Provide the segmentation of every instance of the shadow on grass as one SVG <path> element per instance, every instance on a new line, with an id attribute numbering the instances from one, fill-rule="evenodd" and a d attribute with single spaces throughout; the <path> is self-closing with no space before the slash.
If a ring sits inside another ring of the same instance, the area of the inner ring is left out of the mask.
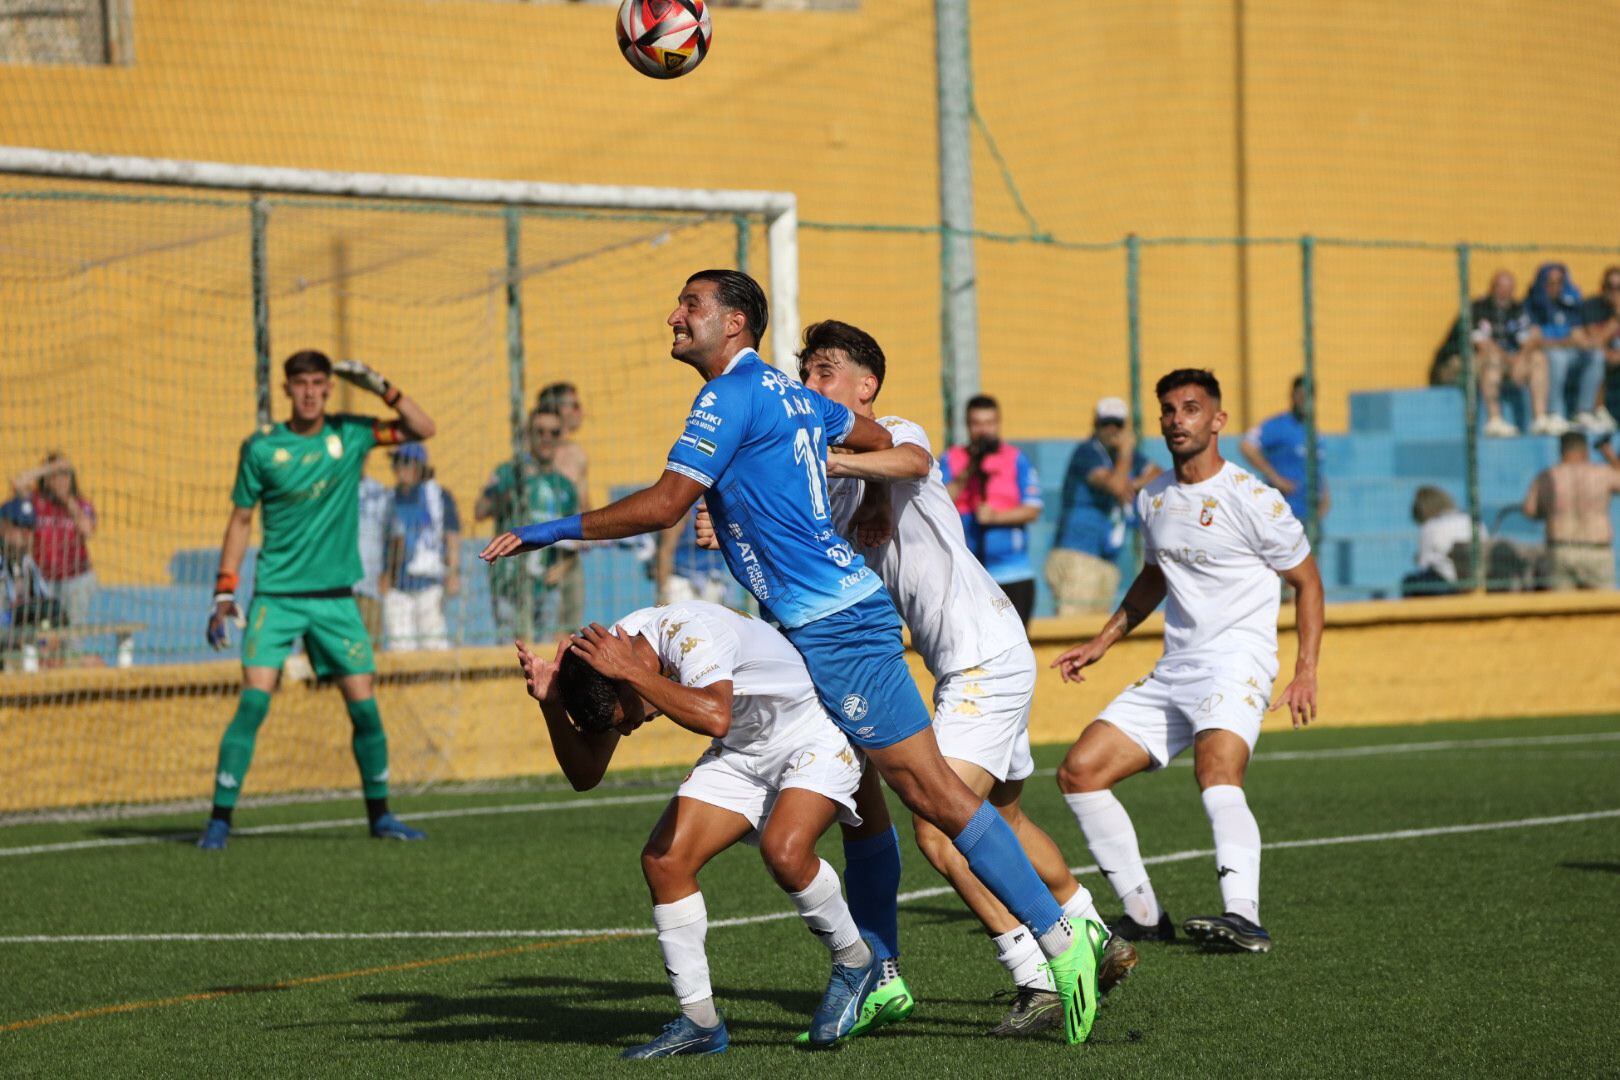
<path id="1" fill-rule="evenodd" d="M 232 832 L 230 840 L 231 845 L 269 841 L 320 841 L 349 840 L 366 836 L 364 824 L 357 824 L 352 830 L 331 829 L 257 833 Z M 149 827 L 130 825 L 108 825 L 92 830 L 97 837 L 115 839 L 144 838 L 183 844 L 194 844 L 201 834 L 201 829 L 177 830 L 172 827 Z"/>
<path id="2" fill-rule="evenodd" d="M 1561 868 L 1613 874 L 1620 874 L 1620 862 L 1608 861 L 1566 861 L 1559 864 Z"/>

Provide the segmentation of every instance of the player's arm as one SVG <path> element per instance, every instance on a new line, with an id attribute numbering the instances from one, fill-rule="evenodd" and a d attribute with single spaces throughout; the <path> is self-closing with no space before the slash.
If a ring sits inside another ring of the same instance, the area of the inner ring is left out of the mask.
<path id="1" fill-rule="evenodd" d="M 1050 667 L 1059 668 L 1064 682 L 1084 682 L 1083 668 L 1099 661 L 1111 646 L 1129 634 L 1156 609 L 1166 596 L 1167 586 L 1162 570 L 1157 564 L 1149 563 L 1144 565 L 1127 592 L 1119 609 L 1112 615 L 1098 634 L 1090 640 L 1063 653 L 1054 660 Z"/>
<path id="2" fill-rule="evenodd" d="M 836 439 L 829 438 L 829 442 L 843 447 L 858 454 L 891 449 L 894 445 L 892 434 L 883 426 L 870 418 L 854 414 L 853 422 L 848 431 L 842 438 Z"/>
<path id="3" fill-rule="evenodd" d="M 827 462 L 827 474 L 831 479 L 844 477 L 873 481 L 889 481 L 917 479 L 928 476 L 932 466 L 932 457 L 925 448 L 907 442 L 885 450 L 830 455 Z"/>
<path id="4" fill-rule="evenodd" d="M 206 634 L 208 643 L 216 650 L 222 650 L 230 645 L 229 625 L 245 626 L 245 621 L 235 595 L 239 582 L 238 573 L 251 538 L 253 507 L 233 506 L 224 532 L 212 606 Z"/>
<path id="5" fill-rule="evenodd" d="M 1288 707 L 1295 728 L 1308 724 L 1317 717 L 1317 670 L 1325 619 L 1324 587 L 1314 555 L 1308 555 L 1300 564 L 1279 574 L 1296 592 L 1296 625 L 1299 645 L 1294 677 L 1273 708 Z"/>
<path id="6" fill-rule="evenodd" d="M 536 523 L 496 536 L 479 556 L 486 561 L 551 546 L 561 541 L 617 539 L 663 530 L 678 524 L 705 491 L 707 486 L 684 474 L 666 470 L 655 484 L 597 510 L 552 521 Z"/>
<path id="7" fill-rule="evenodd" d="M 569 647 L 569 641 L 559 642 L 553 661 L 543 661 L 520 641 L 515 644 L 530 696 L 538 702 L 545 721 L 554 753 L 565 776 L 576 791 L 590 790 L 599 784 L 611 760 L 621 735 L 613 730 L 596 733 L 583 733 L 568 719 L 557 678 L 560 661 Z"/>
<path id="8" fill-rule="evenodd" d="M 333 375 L 377 395 L 399 415 L 394 421 L 379 421 L 376 427 L 377 443 L 382 444 L 395 444 L 412 441 L 424 441 L 436 434 L 436 425 L 422 407 L 379 373 L 362 362 L 350 359 L 334 364 Z"/>
<path id="9" fill-rule="evenodd" d="M 729 733 L 732 718 L 733 682 L 727 678 L 699 687 L 685 686 L 636 661 L 627 638 L 593 623 L 573 638 L 573 647 L 597 671 L 608 678 L 627 683 L 646 701 L 676 724 L 701 735 L 719 738 Z"/>

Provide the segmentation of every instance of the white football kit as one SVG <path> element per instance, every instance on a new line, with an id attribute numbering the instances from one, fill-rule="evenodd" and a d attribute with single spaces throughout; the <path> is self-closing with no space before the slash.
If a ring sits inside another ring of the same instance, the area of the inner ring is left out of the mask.
<path id="1" fill-rule="evenodd" d="M 961 520 L 934 461 L 926 477 L 888 483 L 893 523 L 892 540 L 875 549 L 857 545 L 867 564 L 879 574 L 911 632 L 913 644 L 936 679 L 934 729 L 943 756 L 973 762 L 1000 780 L 1022 780 L 1034 772 L 1027 732 L 1036 676 L 1035 658 L 1022 623 L 1005 594 L 966 546 Z M 839 477 L 829 483 L 834 523 L 845 536 L 866 489 L 863 481 Z M 891 415 L 878 421 L 890 431 L 895 446 L 916 445 L 933 455 L 926 433 L 918 425 Z"/>
<path id="2" fill-rule="evenodd" d="M 616 628 L 649 641 L 657 653 L 664 675 L 687 687 L 702 688 L 725 680 L 733 683 L 732 723 L 727 734 L 714 740 L 679 787 L 677 794 L 735 812 L 761 829 L 780 791 L 805 787 L 839 804 L 841 822 L 860 825 L 854 802 L 863 763 L 823 709 L 799 652 L 775 629 L 756 618 L 711 602 L 689 601 L 634 611 L 619 620 Z"/>
<path id="3" fill-rule="evenodd" d="M 1301 526 L 1278 491 L 1228 461 L 1214 477 L 1196 484 L 1178 484 L 1172 471 L 1162 474 L 1137 494 L 1136 508 L 1144 540 L 1144 561 L 1158 566 L 1166 579 L 1164 654 L 1152 672 L 1117 696 L 1099 716 L 1138 742 L 1161 768 L 1190 745 L 1199 732 L 1212 729 L 1232 730 L 1254 748 L 1278 668 L 1276 626 L 1281 594 L 1276 574 L 1298 567 L 1311 553 Z"/>

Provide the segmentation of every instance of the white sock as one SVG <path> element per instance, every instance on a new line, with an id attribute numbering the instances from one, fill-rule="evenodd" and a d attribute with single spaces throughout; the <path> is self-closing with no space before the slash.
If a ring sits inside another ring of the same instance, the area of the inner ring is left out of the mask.
<path id="1" fill-rule="evenodd" d="M 672 904 L 654 905 L 653 918 L 666 971 L 683 1013 L 700 1026 L 713 1027 L 720 1021 L 714 1007 L 709 967 L 705 949 L 707 922 L 706 906 L 702 894 L 698 892 Z"/>
<path id="2" fill-rule="evenodd" d="M 1153 892 L 1129 815 L 1111 791 L 1101 791 L 1065 795 L 1065 799 L 1074 815 L 1102 872 L 1124 905 L 1126 914 L 1141 925 L 1156 927 L 1163 913 Z"/>
<path id="3" fill-rule="evenodd" d="M 1027 927 L 1019 926 L 1009 932 L 990 938 L 997 949 L 997 960 L 1009 973 L 1015 986 L 1046 990 L 1056 989 L 1044 962 L 1044 957 L 1034 935 Z"/>
<path id="4" fill-rule="evenodd" d="M 1217 785 L 1204 790 L 1201 796 L 1213 830 L 1218 875 L 1225 911 L 1243 916 L 1258 923 L 1259 883 L 1261 852 L 1261 839 L 1256 819 L 1247 804 L 1243 789 L 1233 785 Z"/>
<path id="5" fill-rule="evenodd" d="M 848 967 L 863 967 L 870 962 L 871 950 L 861 937 L 842 892 L 836 871 L 824 860 L 819 860 L 819 869 L 814 879 L 804 890 L 788 895 L 809 930 L 830 949 L 835 963 Z"/>
<path id="6" fill-rule="evenodd" d="M 1063 904 L 1063 913 L 1073 922 L 1088 920 L 1102 925 L 1103 921 L 1094 904 L 1093 898 L 1084 885 L 1079 885 L 1076 892 Z"/>
<path id="7" fill-rule="evenodd" d="M 1072 946 L 1074 939 L 1073 927 L 1067 917 L 1064 917 L 1037 938 L 1040 949 L 1047 958 L 1057 957 L 1068 950 Z"/>

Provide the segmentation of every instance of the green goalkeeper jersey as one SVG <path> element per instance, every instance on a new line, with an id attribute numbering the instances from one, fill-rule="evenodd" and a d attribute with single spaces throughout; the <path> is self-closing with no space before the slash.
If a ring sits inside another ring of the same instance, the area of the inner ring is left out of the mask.
<path id="1" fill-rule="evenodd" d="M 283 423 L 265 426 L 243 442 L 232 499 L 235 505 L 248 510 L 262 502 L 262 543 L 256 567 L 255 593 L 307 593 L 349 588 L 363 576 L 358 546 L 358 489 L 367 452 L 376 445 L 375 418 L 353 415 L 328 415 L 319 433 L 298 436 Z"/>

